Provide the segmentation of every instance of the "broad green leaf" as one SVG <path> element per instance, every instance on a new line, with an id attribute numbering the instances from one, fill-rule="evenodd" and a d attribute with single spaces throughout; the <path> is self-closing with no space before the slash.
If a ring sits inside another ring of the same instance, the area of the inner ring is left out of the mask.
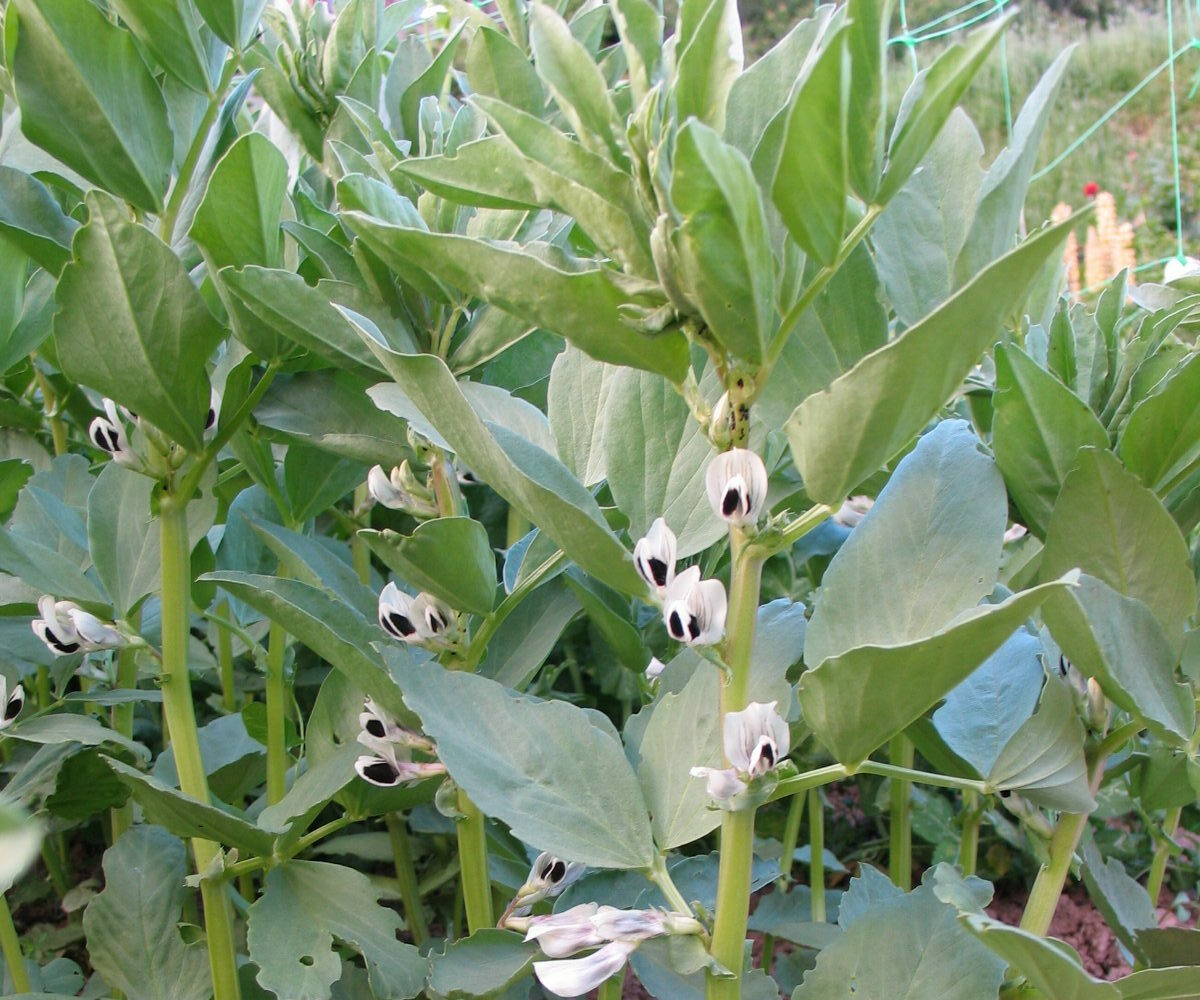
<path id="1" fill-rule="evenodd" d="M 361 531 L 360 535 L 385 564 L 397 575 L 415 588 L 434 594 L 455 609 L 485 614 L 492 610 L 496 589 L 496 562 L 483 524 L 468 517 L 442 517 L 421 523 L 411 535 L 404 536 L 392 531 Z"/>
<path id="2" fill-rule="evenodd" d="M 1200 463 L 1200 409 L 1194 403 L 1200 396 L 1200 355 L 1193 354 L 1187 362 L 1168 377 L 1153 393 L 1135 406 L 1121 432 L 1117 450 L 1125 466 L 1140 478 L 1144 485 L 1159 493 L 1178 484 L 1186 474 Z"/>
<path id="3" fill-rule="evenodd" d="M 678 538 L 678 557 L 685 558 L 705 549 L 725 533 L 725 524 L 714 514 L 706 493 L 704 473 L 715 453 L 703 429 L 692 416 L 686 401 L 660 376 L 627 369 L 613 370 L 606 387 L 592 386 L 603 394 L 604 412 L 596 417 L 603 426 L 604 457 L 600 466 L 619 509 L 630 519 L 630 536 L 635 539 L 645 535 L 654 519 L 662 516 Z"/>
<path id="4" fill-rule="evenodd" d="M 118 617 L 125 618 L 142 598 L 158 589 L 160 574 L 159 527 L 150 509 L 154 482 L 150 479 L 110 461 L 102 470 L 88 497 L 88 537 L 90 554 L 97 573 L 105 587 Z"/>
<path id="5" fill-rule="evenodd" d="M 287 575 L 325 589 L 338 597 L 367 617 L 373 617 L 377 611 L 377 600 L 375 592 L 361 581 L 354 569 L 347 548 L 336 540 L 312 535 L 304 535 L 273 523 L 254 520 L 250 526 L 276 556 Z"/>
<path id="6" fill-rule="evenodd" d="M 386 637 L 377 625 L 322 589 L 297 581 L 255 574 L 228 571 L 207 574 L 200 579 L 217 583 L 231 594 L 284 626 L 288 632 L 346 676 L 354 686 L 378 702 L 383 709 L 397 716 L 404 714 L 403 700 L 382 656 L 370 645 Z"/>
<path id="7" fill-rule="evenodd" d="M 684 0 L 680 3 L 675 38 L 675 71 L 671 91 L 675 106 L 675 120 L 682 123 L 692 116 L 721 133 L 724 129 L 728 94 L 744 65 L 744 54 L 738 9 L 734 0 Z"/>
<path id="8" fill-rule="evenodd" d="M 1079 451 L 1075 468 L 1067 475 L 1047 530 L 1041 565 L 1042 578 L 1053 577 L 1074 566 L 1107 584 L 1119 593 L 1139 600 L 1154 614 L 1173 648 L 1180 649 L 1186 622 L 1196 611 L 1197 594 L 1187 543 L 1173 519 L 1155 496 L 1126 471 L 1109 451 L 1091 447 Z"/>
<path id="9" fill-rule="evenodd" d="M 885 204 L 905 183 L 929 150 L 941 129 L 1007 27 L 1011 15 L 973 33 L 966 42 L 953 44 L 944 51 L 929 68 L 919 73 L 904 96 L 889 146 L 886 166 L 876 197 L 877 203 Z"/>
<path id="10" fill-rule="evenodd" d="M 210 177 L 190 230 L 191 237 L 206 251 L 216 268 L 243 267 L 251 264 L 277 268 L 282 262 L 281 217 L 287 191 L 288 174 L 286 158 L 262 133 L 250 132 L 238 139 L 218 161 Z"/>
<path id="11" fill-rule="evenodd" d="M 841 937 L 818 953 L 815 966 L 793 994 L 793 1000 L 823 1000 L 852 993 L 856 1000 L 895 1000 L 905 996 L 949 1000 L 983 1000 L 997 996 L 1004 975 L 1004 966 L 964 930 L 955 907 L 938 898 L 936 885 L 924 884 L 906 895 L 879 900 L 849 924 Z"/>
<path id="12" fill-rule="evenodd" d="M 327 95 L 337 94 L 346 90 L 358 68 L 375 48 L 379 39 L 381 10 L 382 4 L 377 0 L 351 0 L 338 6 L 322 52 L 321 74 Z M 374 91 L 378 92 L 378 77 Z"/>
<path id="13" fill-rule="evenodd" d="M 212 60 L 194 7 L 185 0 L 114 0 L 113 6 L 121 19 L 154 57 L 163 69 L 196 93 L 207 95 L 216 82 L 211 73 Z"/>
<path id="14" fill-rule="evenodd" d="M 202 762 L 210 791 L 214 796 L 228 802 L 240 802 L 265 779 L 266 745 L 251 736 L 241 713 L 220 716 L 198 729 L 198 739 Z M 173 746 L 168 746 L 156 759 L 151 772 L 154 778 L 176 788 L 180 785 Z"/>
<path id="15" fill-rule="evenodd" d="M 947 745 L 982 776 L 990 773 L 1004 750 L 1035 710 L 1044 676 L 1041 660 L 1042 645 L 1035 635 L 1023 629 L 1017 631 L 946 697 L 945 702 L 932 714 L 932 722 Z"/>
<path id="16" fill-rule="evenodd" d="M 822 392 L 808 398 L 797 407 L 785 426 L 792 452 L 811 499 L 837 505 L 857 485 L 902 449 L 942 406 L 996 336 L 1006 317 L 1019 305 L 1044 264 L 1058 252 L 1073 223 L 1071 219 L 1040 232 L 990 266 L 936 310 L 889 343 L 870 353 Z"/>
<path id="17" fill-rule="evenodd" d="M 335 753 L 315 764 L 310 763 L 306 770 L 297 778 L 282 799 L 262 811 L 257 820 L 259 827 L 272 833 L 284 834 L 279 845 L 285 850 L 300 837 L 323 807 L 348 784 L 357 778 L 353 763 L 363 748 L 355 743 L 342 746 Z"/>
<path id="18" fill-rule="evenodd" d="M 405 136 L 415 142 L 419 135 L 418 120 L 422 101 L 428 97 L 440 97 L 453 67 L 453 60 L 466 24 L 460 24 L 449 36 L 430 65 L 407 86 L 401 96 L 399 104 L 400 118 Z"/>
<path id="19" fill-rule="evenodd" d="M 1077 712 L 1074 695 L 1069 687 L 1055 675 L 1046 679 L 1037 711 L 1016 732 L 1001 752 L 986 777 L 989 786 L 996 789 L 1016 791 L 1037 805 L 1072 813 L 1088 813 L 1096 806 L 1089 785 L 1087 762 L 1084 757 L 1084 729 Z"/>
<path id="20" fill-rule="evenodd" d="M 573 566 L 561 577 L 583 607 L 595 630 L 627 669 L 640 673 L 649 661 L 651 655 L 634 623 L 635 616 L 628 602 L 610 588 L 588 577 Z"/>
<path id="21" fill-rule="evenodd" d="M 425 984 L 426 960 L 413 946 L 396 938 L 402 924 L 398 913 L 377 903 L 380 893 L 365 874 L 340 865 L 293 860 L 272 869 L 266 877 L 262 895 L 248 911 L 247 944 L 250 958 L 259 968 L 257 983 L 290 1000 L 330 1000 L 332 985 L 341 977 L 342 963 L 334 949 L 335 939 L 360 954 L 365 962 L 373 995 L 405 1000 L 418 996 Z"/>
<path id="22" fill-rule="evenodd" d="M 729 89 L 723 138 L 751 159 L 769 123 L 787 105 L 796 81 L 806 76 L 820 50 L 819 45 L 830 23 L 833 8 L 826 6 L 817 9 L 813 16 L 799 22 L 769 50 L 737 77 Z"/>
<path id="23" fill-rule="evenodd" d="M 7 798 L 0 798 L 0 893 L 7 892 L 37 857 L 43 834 L 42 828 L 22 809 Z"/>
<path id="24" fill-rule="evenodd" d="M 1176 679 L 1177 654 L 1151 611 L 1140 600 L 1122 595 L 1100 580 L 1084 575 L 1077 589 L 1049 600 L 1042 614 L 1061 650 L 1082 673 L 1096 678 L 1110 701 L 1148 723 L 1160 737 L 1175 745 L 1188 742 L 1195 725 L 1194 703 L 1189 687 Z"/>
<path id="25" fill-rule="evenodd" d="M 847 36 L 851 76 L 848 101 L 848 121 L 856 124 L 848 130 L 848 162 L 850 183 L 854 191 L 868 203 L 873 199 L 881 175 L 886 138 L 889 31 L 894 4 L 893 0 L 856 0 L 847 5 L 847 16 L 850 26 Z"/>
<path id="26" fill-rule="evenodd" d="M 110 985 L 120 990 L 128 1000 L 159 1000 L 168 996 L 176 1000 L 208 1000 L 212 993 L 207 950 L 203 943 L 185 944 L 178 927 L 187 893 L 183 882 L 187 871 L 187 852 L 182 841 L 158 826 L 140 825 L 127 830 L 103 855 L 104 889 L 89 901 L 82 918 L 91 963 Z"/>
<path id="27" fill-rule="evenodd" d="M 149 761 L 150 753 L 145 746 L 104 725 L 90 716 L 59 712 L 30 718 L 6 730 L 6 737 L 32 743 L 47 745 L 72 742 L 88 746 L 98 746 L 109 744 L 120 747 L 145 761 Z"/>
<path id="28" fill-rule="evenodd" d="M 0 165 L 0 233 L 37 263 L 56 276 L 70 259 L 72 237 L 79 224 L 64 213 L 47 188 L 32 175 L 8 166 Z"/>
<path id="29" fill-rule="evenodd" d="M 535 942 L 525 943 L 519 934 L 496 928 L 485 928 L 446 945 L 443 951 L 430 953 L 429 989 L 449 1000 L 464 1000 L 495 996 L 510 985 L 531 974 L 533 960 L 543 957 Z"/>
<path id="30" fill-rule="evenodd" d="M 553 456 L 515 434 L 479 418 L 440 359 L 428 355 L 402 356 L 379 349 L 381 358 L 410 401 L 435 424 L 463 463 L 559 545 L 583 570 L 624 593 L 641 594 L 645 588 L 633 567 L 631 556 L 609 528 L 590 493 Z M 377 403 L 386 403 L 386 387 L 376 387 L 370 391 Z"/>
<path id="31" fill-rule="evenodd" d="M 694 842 L 720 825 L 722 812 L 712 808 L 705 781 L 692 777 L 688 771 L 695 766 L 720 768 L 723 764 L 719 704 L 720 676 L 712 666 L 702 662 L 681 692 L 666 694 L 653 707 L 639 744 L 638 778 L 651 815 L 655 841 L 662 851 Z"/>
<path id="32" fill-rule="evenodd" d="M 997 605 L 981 605 L 966 612 L 928 637 L 896 645 L 860 646 L 826 660 L 802 676 L 798 694 L 805 720 L 840 762 L 853 766 L 865 759 L 872 751 L 903 730 L 946 695 L 992 653 L 1047 598 L 1076 584 L 1074 575 L 1018 593 Z"/>
<path id="33" fill-rule="evenodd" d="M 69 0 L 15 0 L 9 15 L 19 15 L 9 67 L 21 112 L 21 129 L 28 138 L 87 179 L 147 211 L 158 212 L 162 207 L 172 161 L 172 140 L 165 102 L 154 78 L 142 60 L 131 34 L 109 21 L 96 6 Z"/>
<path id="34" fill-rule="evenodd" d="M 848 183 L 848 158 L 847 119 L 851 74 L 846 32 L 841 32 L 830 41 L 796 93 L 785 118 L 782 146 L 771 186 L 771 196 L 789 233 L 805 252 L 823 265 L 831 265 L 838 254 L 845 230 Z"/>
<path id="35" fill-rule="evenodd" d="M 768 240 L 766 215 L 749 161 L 739 151 L 723 142 L 716 132 L 699 122 L 689 122 L 677 133 L 670 196 L 681 218 L 673 237 L 681 268 L 681 277 L 686 281 L 712 336 L 732 354 L 754 365 L 760 362 L 777 319 L 773 301 L 775 261 Z"/>
<path id="36" fill-rule="evenodd" d="M 246 49 L 256 29 L 267 0 L 194 0 L 195 5 L 207 24 L 222 41 L 239 51 Z"/>
<path id="37" fill-rule="evenodd" d="M 109 196 L 94 191 L 88 195 L 90 222 L 76 233 L 73 259 L 59 280 L 54 330 L 60 364 L 67 377 L 92 387 L 149 420 L 171 438 L 193 451 L 200 450 L 211 397 L 205 363 L 223 335 L 182 264 L 169 247 L 145 228 L 130 221 L 124 207 Z"/>
<path id="38" fill-rule="evenodd" d="M 872 228 L 871 236 L 880 273 L 899 320 L 911 326 L 946 299 L 962 284 L 955 274 L 955 264 L 968 237 L 984 172 L 979 163 L 985 149 L 977 130 L 965 112 L 956 108 L 916 171 L 890 201 Z"/>
<path id="39" fill-rule="evenodd" d="M 274 848 L 275 837 L 225 809 L 203 803 L 113 758 L 109 758 L 107 763 L 130 790 L 134 798 L 142 808 L 147 822 L 159 825 L 179 837 L 207 839 L 228 846 L 235 847 L 249 855 L 270 856 Z"/>
<path id="40" fill-rule="evenodd" d="M 998 572 L 1006 517 L 1006 500 L 1002 480 L 991 459 L 981 452 L 979 440 L 964 420 L 939 423 L 902 461 L 863 522 L 855 528 L 826 571 L 805 640 L 805 660 L 812 667 L 861 646 L 899 646 L 924 639 L 950 624 L 958 615 L 972 610 L 991 592 Z M 919 566 L 937 569 L 914 574 Z"/>
<path id="41" fill-rule="evenodd" d="M 836 923 L 813 922 L 811 910 L 811 890 L 806 885 L 795 885 L 785 893 L 776 888 L 771 892 L 760 897 L 748 921 L 748 929 L 773 936 L 816 950 L 829 946 L 842 936 L 842 932 Z"/>
<path id="42" fill-rule="evenodd" d="M 297 444 L 288 448 L 283 464 L 283 484 L 292 523 L 301 525 L 330 508 L 364 481 L 366 470 L 358 463 L 317 448 Z"/>
<path id="43" fill-rule="evenodd" d="M 515 690 L 522 690 L 552 651 L 566 627 L 582 610 L 574 592 L 560 580 L 554 580 L 538 589 L 536 599 L 522 601 L 506 618 L 489 641 L 485 658 L 479 668 L 479 673 Z"/>
<path id="44" fill-rule="evenodd" d="M 407 159 L 399 168 L 403 174 L 431 192 L 464 204 L 497 209 L 522 209 L 540 207 L 539 193 L 527 174 L 530 164 L 504 137 L 494 135 L 460 146 L 452 156 L 441 155 Z"/>
<path id="45" fill-rule="evenodd" d="M 1157 927 L 1138 931 L 1135 935 L 1137 950 L 1144 955 L 1152 968 L 1158 968 L 1178 966 L 1200 966 L 1200 929 L 1182 927 Z"/>
<path id="46" fill-rule="evenodd" d="M 467 76 L 472 86 L 472 92 L 501 100 L 532 115 L 540 116 L 546 104 L 546 95 L 540 79 L 522 49 L 504 34 L 491 28 L 484 28 L 475 32 L 469 44 L 466 57 Z"/>
<path id="47" fill-rule="evenodd" d="M 604 439 L 609 402 L 620 368 L 591 358 L 578 348 L 568 345 L 555 359 L 549 378 L 547 412 L 558 455 L 570 471 L 587 487 L 594 486 L 606 478 Z"/>
<path id="48" fill-rule="evenodd" d="M 595 150 L 607 150 L 610 159 L 620 163 L 624 158 L 619 137 L 622 131 L 619 119 L 604 77 L 588 51 L 571 33 L 570 27 L 554 9 L 544 4 L 530 5 L 530 46 L 538 73 L 581 142 Z"/>
<path id="49" fill-rule="evenodd" d="M 754 411 L 772 429 L 781 428 L 797 403 L 824 389 L 866 355 L 888 342 L 888 317 L 883 304 L 884 296 L 871 254 L 864 245 L 859 244 L 799 321 L 787 340 Z"/>
<path id="50" fill-rule="evenodd" d="M 380 321 L 379 307 L 369 308 L 370 299 L 357 287 L 340 281 L 322 280 L 310 287 L 300 275 L 289 271 L 252 265 L 240 269 L 226 268 L 219 273 L 222 285 L 236 300 L 230 311 L 236 328 L 263 326 L 323 357 L 338 367 L 363 374 L 381 372 L 382 367 L 363 343 L 338 305 Z M 405 352 L 417 350 L 411 333 L 403 323 L 395 321 L 376 325 L 394 348 Z"/>
<path id="51" fill-rule="evenodd" d="M 968 278 L 990 262 L 1010 250 L 1016 241 L 1027 192 L 1043 134 L 1074 47 L 1067 46 L 1045 72 L 1021 109 L 1014 126 L 1009 146 L 999 154 L 989 168 L 980 190 L 978 204 L 967 240 L 957 263 L 958 282 Z"/>
<path id="52" fill-rule="evenodd" d="M 1175 968 L 1147 969 L 1117 981 L 1115 985 L 1119 988 L 1121 1000 L 1200 1000 L 1200 986 L 1197 982 L 1195 967 Z"/>
<path id="53" fill-rule="evenodd" d="M 682 380 L 687 368 L 687 345 L 679 333 L 649 336 L 624 325 L 617 310 L 628 300 L 598 267 L 574 271 L 571 260 L 549 248 L 542 257 L 516 244 L 481 240 L 455 234 L 433 233 L 389 223 L 357 211 L 347 211 L 343 217 L 369 247 L 393 268 L 417 265 L 433 269 L 437 277 L 533 324 L 565 337 L 597 359 L 653 371 L 675 380 Z"/>
<path id="54" fill-rule="evenodd" d="M 662 58 L 662 46 L 664 27 L 664 18 L 655 5 L 646 0 L 617 0 L 609 7 L 612 19 L 622 43 L 625 58 L 629 68 L 630 82 L 635 104 L 640 104 L 658 77 L 657 70 Z"/>
<path id="55" fill-rule="evenodd" d="M 105 596 L 80 569 L 78 561 L 64 556 L 55 549 L 20 536 L 0 527 L 0 571 L 10 574 L 42 593 L 51 594 L 60 599 L 70 599 L 104 605 L 106 601 Z"/>
<path id="56" fill-rule="evenodd" d="M 1137 931 L 1159 926 L 1155 908 L 1145 888 L 1127 874 L 1121 861 L 1114 856 L 1104 860 L 1093 839 L 1084 849 L 1082 874 L 1089 895 L 1109 926 L 1119 939 L 1131 952 L 1140 956 L 1141 950 L 1136 940 Z"/>
<path id="57" fill-rule="evenodd" d="M 998 955 L 1015 971 L 1025 976 L 1029 983 L 1047 1000 L 1121 1000 L 1122 993 L 1116 984 L 1096 980 L 1085 972 L 1076 951 L 1063 942 L 1042 937 L 977 914 L 968 914 L 961 918 L 963 926 L 980 941 Z"/>
<path id="58" fill-rule="evenodd" d="M 364 391 L 370 385 L 349 371 L 307 372 L 277 379 L 255 411 L 255 419 L 262 426 L 289 438 L 294 438 L 370 465 L 379 464 L 389 468 L 405 456 L 408 447 L 405 422 L 374 406 Z"/>
<path id="59" fill-rule="evenodd" d="M 637 780 L 617 740 L 594 725 L 581 709 L 562 701 L 544 701 L 515 695 L 491 680 L 466 673 L 414 667 L 399 671 L 406 703 L 420 716 L 450 774 L 484 813 L 504 821 L 516 836 L 539 849 L 600 868 L 647 868 L 655 857 L 651 828 Z"/>
<path id="60" fill-rule="evenodd" d="M 1044 538 L 1057 500 L 1069 473 L 1075 467 L 1081 447 L 1106 448 L 1109 440 L 1103 425 L 1081 399 L 1023 352 L 1012 346 L 1000 345 L 995 349 L 996 387 L 993 397 L 994 414 L 992 427 L 994 455 L 1010 493 L 1026 523 L 1036 535 Z"/>

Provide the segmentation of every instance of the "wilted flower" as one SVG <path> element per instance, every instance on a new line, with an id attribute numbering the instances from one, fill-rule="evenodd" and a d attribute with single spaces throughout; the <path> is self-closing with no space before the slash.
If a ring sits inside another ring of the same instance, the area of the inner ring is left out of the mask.
<path id="1" fill-rule="evenodd" d="M 735 448 L 720 454 L 710 463 L 706 472 L 706 486 L 709 500 L 715 513 L 730 523 L 739 526 L 756 524 L 764 508 L 767 496 L 768 484 L 767 472 L 761 458 L 754 452 L 747 449 Z"/>
<path id="2" fill-rule="evenodd" d="M 7 689 L 7 679 L 0 674 L 0 730 L 7 728 L 19 715 L 24 705 L 25 695 L 22 685 L 17 684 L 10 694 Z"/>
<path id="3" fill-rule="evenodd" d="M 388 634 L 401 641 L 412 644 L 424 644 L 440 638 L 458 621 L 455 612 L 430 594 L 422 592 L 413 597 L 399 590 L 395 583 L 391 582 L 385 586 L 379 597 L 378 612 L 379 624 Z"/>
<path id="4" fill-rule="evenodd" d="M 69 601 L 57 601 L 51 596 L 45 595 L 37 601 L 41 617 L 31 621 L 31 629 L 55 655 L 69 655 L 80 651 L 89 652 L 126 645 L 126 639 L 113 627 Z"/>
<path id="5" fill-rule="evenodd" d="M 725 589 L 719 580 L 700 581 L 700 567 L 692 566 L 676 576 L 664 595 L 664 621 L 671 637 L 690 645 L 712 645 L 724 635 L 727 604 Z"/>
<path id="6" fill-rule="evenodd" d="M 843 526 L 851 529 L 857 526 L 865 517 L 874 505 L 874 501 L 871 497 L 861 495 L 852 497 L 844 501 L 840 508 L 832 515 L 832 519 Z"/>
<path id="7" fill-rule="evenodd" d="M 638 946 L 638 942 L 624 941 L 612 941 L 592 954 L 581 958 L 539 962 L 533 964 L 535 974 L 543 988 L 560 997 L 577 997 L 585 995 L 621 970 L 632 953 Z"/>
<path id="8" fill-rule="evenodd" d="M 499 922 L 502 927 L 510 916 L 520 916 L 528 913 L 533 905 L 545 899 L 556 897 L 581 876 L 586 869 L 584 864 L 577 862 L 567 862 L 547 852 L 541 852 L 533 862 L 527 880 L 516 893 Z"/>
<path id="9" fill-rule="evenodd" d="M 634 561 L 638 572 L 647 583 L 661 596 L 674 579 L 677 545 L 677 539 L 663 518 L 659 517 L 652 524 L 646 535 L 637 541 L 634 548 Z"/>
<path id="10" fill-rule="evenodd" d="M 657 679 L 661 674 L 665 668 L 665 664 L 656 657 L 652 657 L 644 672 L 646 679 L 652 681 Z"/>

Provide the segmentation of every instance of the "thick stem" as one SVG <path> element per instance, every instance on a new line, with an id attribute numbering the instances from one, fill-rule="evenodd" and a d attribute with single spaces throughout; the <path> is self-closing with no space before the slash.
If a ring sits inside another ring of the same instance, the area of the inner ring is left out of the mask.
<path id="1" fill-rule="evenodd" d="M 690 916 L 694 916 L 694 912 L 691 907 L 678 888 L 667 869 L 665 855 L 659 855 L 647 873 L 651 881 L 660 889 L 668 903 L 676 912 Z"/>
<path id="2" fill-rule="evenodd" d="M 127 690 L 133 689 L 137 687 L 138 669 L 136 659 L 137 651 L 128 647 L 122 647 L 117 658 L 117 688 Z M 122 736 L 132 737 L 135 702 L 129 702 L 113 706 L 111 721 L 114 730 Z M 111 838 L 114 844 L 132 823 L 132 804 L 128 802 L 124 805 L 111 810 Z"/>
<path id="3" fill-rule="evenodd" d="M 19 938 L 14 925 L 6 896 L 0 892 L 0 947 L 11 978 L 15 993 L 31 993 L 31 986 L 25 966 Z"/>
<path id="4" fill-rule="evenodd" d="M 983 813 L 978 794 L 972 790 L 963 793 L 963 829 L 960 844 L 959 863 L 964 875 L 974 875 L 977 869 L 980 828 Z"/>
<path id="5" fill-rule="evenodd" d="M 370 565 L 371 556 L 370 549 L 365 540 L 356 531 L 352 533 L 350 542 L 351 546 L 352 564 L 359 579 L 363 584 L 370 585 Z M 356 519 L 361 511 L 366 513 L 365 527 L 370 525 L 368 504 L 370 499 L 367 485 L 364 483 L 355 489 L 353 496 L 353 508 Z"/>
<path id="6" fill-rule="evenodd" d="M 217 623 L 217 647 L 222 697 L 222 706 L 227 713 L 237 712 L 236 690 L 232 644 L 232 632 L 228 627 Z M 223 600 L 217 605 L 216 613 L 223 618 L 228 618 L 230 614 L 229 600 Z"/>
<path id="7" fill-rule="evenodd" d="M 209 800 L 207 781 L 199 745 L 188 667 L 189 620 L 191 579 L 186 501 L 170 495 L 163 497 L 160 509 L 162 588 L 162 671 L 163 713 L 174 751 L 181 792 L 207 804 Z M 215 1000 L 240 1000 L 231 913 L 223 881 L 205 878 L 200 883 Z M 197 837 L 191 841 L 198 873 L 207 873 L 220 850 L 219 844 Z"/>
<path id="8" fill-rule="evenodd" d="M 38 666 L 35 678 L 35 685 L 38 709 L 43 712 L 51 707 L 52 699 L 49 670 L 47 666 L 43 664 Z"/>
<path id="9" fill-rule="evenodd" d="M 420 946 L 428 935 L 428 928 L 424 917 L 419 889 L 412 856 L 410 841 L 405 821 L 402 816 L 392 813 L 385 817 L 393 854 L 395 870 L 409 931 L 415 945 Z"/>
<path id="10" fill-rule="evenodd" d="M 718 963 L 736 974 L 733 979 L 720 979 L 710 973 L 707 982 L 707 1000 L 740 1000 L 742 966 L 750 893 L 753 852 L 755 809 L 726 813 L 722 823 L 717 899 L 711 953 Z M 743 709 L 747 702 L 751 660 L 757 614 L 762 562 L 748 549 L 746 535 L 739 528 L 731 527 L 732 572 L 724 658 L 731 675 L 721 691 L 721 715 Z"/>
<path id="11" fill-rule="evenodd" d="M 59 414 L 56 396 L 49 381 L 37 366 L 35 356 L 31 354 L 30 359 L 36 381 L 42 396 L 43 410 L 50 428 L 55 457 L 66 453 L 68 449 L 68 442 L 66 428 Z"/>
<path id="12" fill-rule="evenodd" d="M 457 825 L 458 850 L 461 870 L 461 882 L 469 932 L 472 933 L 494 925 L 490 880 L 488 870 L 485 819 L 479 809 L 460 787 L 458 794 L 458 808 L 464 815 Z"/>
<path id="13" fill-rule="evenodd" d="M 1181 818 L 1182 808 L 1177 806 L 1169 810 L 1164 819 L 1162 830 L 1163 839 L 1159 841 L 1155 851 L 1147 881 L 1147 889 L 1152 905 L 1156 906 L 1165 876 L 1166 868 L 1170 855 L 1171 840 L 1177 831 Z"/>
<path id="14" fill-rule="evenodd" d="M 818 788 L 813 788 L 808 791 L 809 807 L 811 916 L 814 923 L 822 923 L 826 921 L 826 895 L 824 861 L 824 809 Z"/>
<path id="15" fill-rule="evenodd" d="M 281 800 L 286 793 L 286 776 L 289 763 L 286 746 L 286 734 L 285 727 L 287 694 L 284 671 L 285 656 L 287 644 L 287 632 L 281 624 L 272 621 L 269 629 L 266 668 L 265 693 L 267 732 L 267 798 L 269 804 L 274 804 Z"/>
<path id="16" fill-rule="evenodd" d="M 911 794 L 911 783 L 907 778 L 893 777 L 890 786 L 889 867 L 893 884 L 906 892 L 911 889 L 912 871 Z M 911 770 L 914 762 L 914 746 L 906 736 L 898 735 L 892 739 L 889 752 L 892 764 L 907 770 Z"/>

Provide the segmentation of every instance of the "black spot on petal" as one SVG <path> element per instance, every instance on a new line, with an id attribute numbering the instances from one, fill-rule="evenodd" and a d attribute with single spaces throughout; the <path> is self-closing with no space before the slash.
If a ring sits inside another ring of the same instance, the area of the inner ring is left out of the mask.
<path id="1" fill-rule="evenodd" d="M 3 719 L 6 722 L 11 722 L 20 714 L 24 701 L 23 695 L 14 693 L 9 699 L 4 708 Z"/>
<path id="2" fill-rule="evenodd" d="M 769 765 L 773 767 L 776 762 L 775 748 L 770 743 L 763 746 L 761 754 L 762 759 L 766 760 Z"/>
<path id="3" fill-rule="evenodd" d="M 550 867 L 549 880 L 556 884 L 564 878 L 566 873 L 566 864 L 560 860 L 556 860 Z"/>
<path id="4" fill-rule="evenodd" d="M 731 488 L 724 493 L 721 507 L 723 516 L 728 517 L 732 516 L 742 505 L 742 499 L 738 490 Z"/>
<path id="5" fill-rule="evenodd" d="M 682 640 L 685 634 L 684 629 L 684 625 L 681 617 L 677 611 L 672 611 L 668 618 L 668 630 L 672 637 L 678 640 Z"/>
<path id="6" fill-rule="evenodd" d="M 402 639 L 412 635 L 416 632 L 415 627 L 407 617 L 397 611 L 391 611 L 384 614 L 382 621 L 384 628 L 392 634 Z"/>
<path id="7" fill-rule="evenodd" d="M 668 567 L 664 561 L 657 558 L 651 557 L 648 561 L 651 576 L 656 586 L 665 588 L 667 579 Z"/>
<path id="8" fill-rule="evenodd" d="M 399 776 L 388 762 L 381 758 L 377 758 L 361 768 L 360 773 L 363 778 L 372 783 L 385 786 L 397 784 L 399 780 Z"/>
<path id="9" fill-rule="evenodd" d="M 688 635 L 693 641 L 697 639 L 701 631 L 697 617 L 693 615 L 688 618 Z"/>
<path id="10" fill-rule="evenodd" d="M 367 723 L 365 728 L 369 735 L 376 738 L 383 738 L 386 734 L 386 730 L 382 722 L 376 718 L 371 718 Z"/>

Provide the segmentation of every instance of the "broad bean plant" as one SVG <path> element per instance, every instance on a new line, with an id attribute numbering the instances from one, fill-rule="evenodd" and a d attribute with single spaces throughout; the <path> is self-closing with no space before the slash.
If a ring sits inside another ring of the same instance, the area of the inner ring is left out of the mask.
<path id="1" fill-rule="evenodd" d="M 1176 998 L 1199 996 L 1200 931 L 1159 931 L 1152 907 L 1178 848 L 1172 836 L 1199 794 L 1197 528 L 1200 518 L 1200 284 L 1132 285 L 1125 274 L 1081 303 L 1064 299 L 1061 248 L 1079 217 L 1051 226 L 1022 215 L 1039 145 L 1070 53 L 1055 61 L 1019 111 L 1010 146 L 989 164 L 959 100 L 1004 35 L 1003 18 L 949 47 L 900 95 L 888 94 L 890 2 L 821 6 L 747 67 L 734 0 L 681 0 L 673 26 L 650 0 L 468 4 L 230 0 L 10 0 L 5 6 L 0 143 L 0 509 L 0 763 L 0 933 L 7 993 L 152 1000 L 620 996 L 627 970 L 659 999 Z M 1103 984 L 1046 931 L 1071 873 L 1081 874 L 1138 971 Z M 879 802 L 886 841 L 840 890 L 827 889 L 826 791 L 836 783 Z M 976 876 L 981 831 L 997 830 L 1036 873 L 1019 928 L 986 916 L 992 885 Z M 1099 804 L 1154 831 L 1146 887 L 1096 847 L 1088 820 Z M 950 838 L 914 887 L 913 807 L 940 802 Z M 55 935 L 17 932 L 11 910 L 46 900 L 69 911 Z"/>

